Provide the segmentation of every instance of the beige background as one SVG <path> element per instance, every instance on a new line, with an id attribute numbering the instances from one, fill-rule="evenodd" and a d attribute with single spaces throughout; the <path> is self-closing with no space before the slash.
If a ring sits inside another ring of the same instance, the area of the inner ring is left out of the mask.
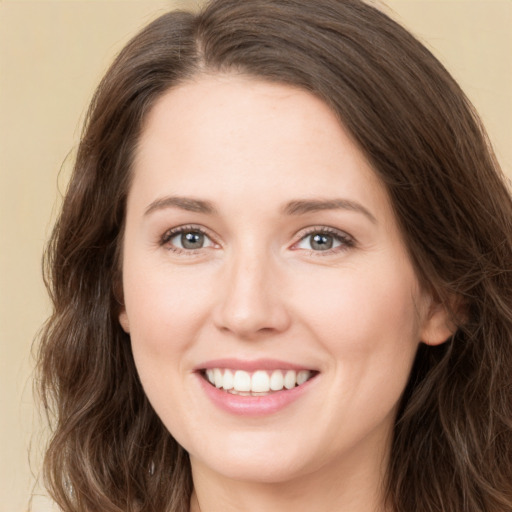
<path id="1" fill-rule="evenodd" d="M 135 31 L 176 2 L 123 0 L 51 1 L 0 0 L 0 450 L 0 512 L 22 512 L 27 510 L 34 479 L 29 468 L 29 446 L 32 439 L 32 470 L 37 473 L 40 448 L 39 419 L 33 408 L 31 372 L 33 365 L 30 351 L 33 338 L 49 311 L 40 271 L 41 252 L 60 202 L 60 193 L 64 190 L 85 109 L 94 87 L 114 55 Z M 389 0 L 387 9 L 432 49 L 459 81 L 483 117 L 504 168 L 512 178 L 512 0 Z M 50 504 L 37 493 L 32 504 L 35 512 L 50 511 Z M 180 0 L 179 5 L 197 5 L 201 0 Z"/>

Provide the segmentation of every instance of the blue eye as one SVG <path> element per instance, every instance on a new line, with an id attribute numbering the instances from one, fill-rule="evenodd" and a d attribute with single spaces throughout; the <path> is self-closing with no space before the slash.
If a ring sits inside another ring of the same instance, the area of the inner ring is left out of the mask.
<path id="1" fill-rule="evenodd" d="M 334 250 L 338 248 L 353 246 L 353 240 L 347 235 L 341 233 L 322 230 L 318 229 L 309 233 L 300 240 L 294 247 L 295 248 L 318 252 Z"/>
<path id="2" fill-rule="evenodd" d="M 197 229 L 185 228 L 177 228 L 166 233 L 162 240 L 162 244 L 170 245 L 172 249 L 191 251 L 214 246 L 214 244 L 210 238 L 203 232 Z"/>

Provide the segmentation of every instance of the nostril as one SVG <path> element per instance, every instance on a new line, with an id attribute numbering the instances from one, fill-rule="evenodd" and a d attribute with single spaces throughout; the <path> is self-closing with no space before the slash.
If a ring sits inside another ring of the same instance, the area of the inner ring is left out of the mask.
<path id="1" fill-rule="evenodd" d="M 263 256 L 253 265 L 240 265 L 233 268 L 231 278 L 223 283 L 224 289 L 219 291 L 217 298 L 217 304 L 213 312 L 213 317 L 216 327 L 224 333 L 231 333 L 242 339 L 250 340 L 284 331 L 290 324 L 290 318 L 282 292 L 271 275 L 266 274 L 270 271 L 261 260 Z M 254 259 L 254 255 L 247 257 Z"/>

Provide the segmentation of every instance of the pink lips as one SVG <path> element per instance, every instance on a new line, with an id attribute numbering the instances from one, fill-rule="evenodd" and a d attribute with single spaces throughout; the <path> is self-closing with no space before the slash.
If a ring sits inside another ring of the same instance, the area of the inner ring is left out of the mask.
<path id="1" fill-rule="evenodd" d="M 222 410 L 232 414 L 243 416 L 261 416 L 268 415 L 278 412 L 297 400 L 315 385 L 316 378 L 312 378 L 299 386 L 289 390 L 285 389 L 260 396 L 243 396 L 230 393 L 222 389 L 218 389 L 207 381 L 204 377 L 204 370 L 216 368 L 229 368 L 251 372 L 259 370 L 294 370 L 299 371 L 311 368 L 282 361 L 266 359 L 243 361 L 235 359 L 219 359 L 206 362 L 196 368 L 196 374 L 200 385 L 203 391 L 213 404 Z"/>

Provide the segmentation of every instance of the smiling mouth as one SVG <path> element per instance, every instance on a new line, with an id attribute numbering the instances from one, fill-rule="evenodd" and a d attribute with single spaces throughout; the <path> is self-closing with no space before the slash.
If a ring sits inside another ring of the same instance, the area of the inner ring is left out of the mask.
<path id="1" fill-rule="evenodd" d="M 200 372 L 204 379 L 216 388 L 224 390 L 228 393 L 243 396 L 264 396 L 286 390 L 290 390 L 302 385 L 316 376 L 319 372 L 312 370 L 283 370 L 277 369 L 272 371 L 262 370 L 257 370 L 253 372 L 248 372 L 243 370 L 239 370 L 219 368 L 204 369 Z"/>

